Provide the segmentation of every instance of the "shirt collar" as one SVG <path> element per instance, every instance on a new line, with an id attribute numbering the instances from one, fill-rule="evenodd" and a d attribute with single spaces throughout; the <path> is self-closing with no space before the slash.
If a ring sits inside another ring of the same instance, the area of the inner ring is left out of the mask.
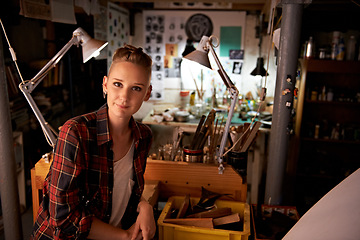
<path id="1" fill-rule="evenodd" d="M 111 138 L 108 123 L 108 108 L 107 104 L 105 104 L 96 112 L 97 126 L 97 139 L 98 145 L 101 145 L 110 141 L 111 141 Z M 143 138 L 139 127 L 137 122 L 135 121 L 133 117 L 131 117 L 129 125 L 133 134 L 134 142 L 137 144 L 139 140 Z"/>

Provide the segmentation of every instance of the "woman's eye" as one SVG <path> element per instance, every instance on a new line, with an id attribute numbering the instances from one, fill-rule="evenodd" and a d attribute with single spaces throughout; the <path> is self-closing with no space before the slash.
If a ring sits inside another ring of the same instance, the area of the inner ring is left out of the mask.
<path id="1" fill-rule="evenodd" d="M 133 86 L 133 90 L 137 91 L 141 91 L 143 89 L 140 87 L 135 86 L 134 88 Z"/>
<path id="2" fill-rule="evenodd" d="M 121 87 L 123 85 L 119 82 L 114 82 L 114 86 L 119 87 Z"/>

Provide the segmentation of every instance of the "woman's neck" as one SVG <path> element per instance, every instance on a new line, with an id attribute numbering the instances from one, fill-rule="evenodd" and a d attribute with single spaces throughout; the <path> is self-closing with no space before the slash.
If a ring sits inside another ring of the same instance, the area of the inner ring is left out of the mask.
<path id="1" fill-rule="evenodd" d="M 109 129 L 111 134 L 114 135 L 125 135 L 129 133 L 130 132 L 129 121 L 130 123 L 130 118 L 117 118 L 115 119 L 110 117 L 109 120 Z"/>

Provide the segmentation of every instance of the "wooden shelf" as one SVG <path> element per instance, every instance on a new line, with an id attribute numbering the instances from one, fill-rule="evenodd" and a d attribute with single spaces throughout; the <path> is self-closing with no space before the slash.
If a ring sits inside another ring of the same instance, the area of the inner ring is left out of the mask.
<path id="1" fill-rule="evenodd" d="M 360 102 L 357 102 L 356 95 L 360 90 L 360 61 L 343 61 L 311 59 L 300 59 L 300 76 L 298 98 L 296 107 L 295 136 L 297 143 L 293 160 L 296 164 L 296 170 L 294 174 L 303 191 L 298 190 L 297 196 L 297 201 L 308 204 L 307 199 L 312 199 L 308 207 L 316 202 L 326 186 L 330 189 L 346 177 L 346 174 L 355 170 L 360 167 L 360 162 L 356 156 L 356 150 L 360 145 L 360 141 L 354 132 L 360 131 Z M 325 90 L 332 89 L 334 94 L 333 101 L 310 100 L 310 94 L 313 90 L 318 92 L 325 86 Z M 338 123 L 340 126 L 340 139 L 325 139 L 321 136 L 330 134 Z M 320 126 L 319 133 L 320 138 L 313 138 L 316 124 Z M 347 98 L 352 101 L 339 101 L 340 98 Z M 352 129 L 351 133 L 346 129 Z M 341 137 L 343 132 L 344 137 Z"/>
<path id="2" fill-rule="evenodd" d="M 300 173 L 296 176 L 304 178 L 311 178 L 322 179 L 326 180 L 324 179 L 330 180 L 330 179 L 332 180 L 336 177 L 330 176 L 332 175 L 322 174 L 310 174 Z"/>
<path id="3" fill-rule="evenodd" d="M 310 72 L 331 73 L 335 73 L 350 74 L 354 73 L 356 74 L 360 74 L 360 61 L 342 61 L 330 60 L 310 59 L 301 59 L 300 61 L 305 65 L 307 66 L 306 72 Z"/>
<path id="4" fill-rule="evenodd" d="M 308 104 L 319 104 L 332 106 L 336 105 L 345 106 L 356 107 L 360 107 L 360 102 L 341 101 L 329 101 L 311 100 L 305 100 L 305 103 Z"/>
<path id="5" fill-rule="evenodd" d="M 360 141 L 344 140 L 327 139 L 321 138 L 316 139 L 314 138 L 309 138 L 306 137 L 302 138 L 303 141 L 314 142 L 328 143 L 333 144 L 353 144 L 360 145 Z"/>

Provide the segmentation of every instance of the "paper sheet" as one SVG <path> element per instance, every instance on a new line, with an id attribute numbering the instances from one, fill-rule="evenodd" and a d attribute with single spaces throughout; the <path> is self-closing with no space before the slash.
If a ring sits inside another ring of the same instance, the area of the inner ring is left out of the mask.
<path id="1" fill-rule="evenodd" d="M 51 12 L 52 16 L 51 20 L 54 22 L 57 22 L 69 24 L 74 24 L 78 23 L 76 21 L 74 8 L 74 4 L 73 0 L 52 0 L 50 6 L 51 4 Z"/>

